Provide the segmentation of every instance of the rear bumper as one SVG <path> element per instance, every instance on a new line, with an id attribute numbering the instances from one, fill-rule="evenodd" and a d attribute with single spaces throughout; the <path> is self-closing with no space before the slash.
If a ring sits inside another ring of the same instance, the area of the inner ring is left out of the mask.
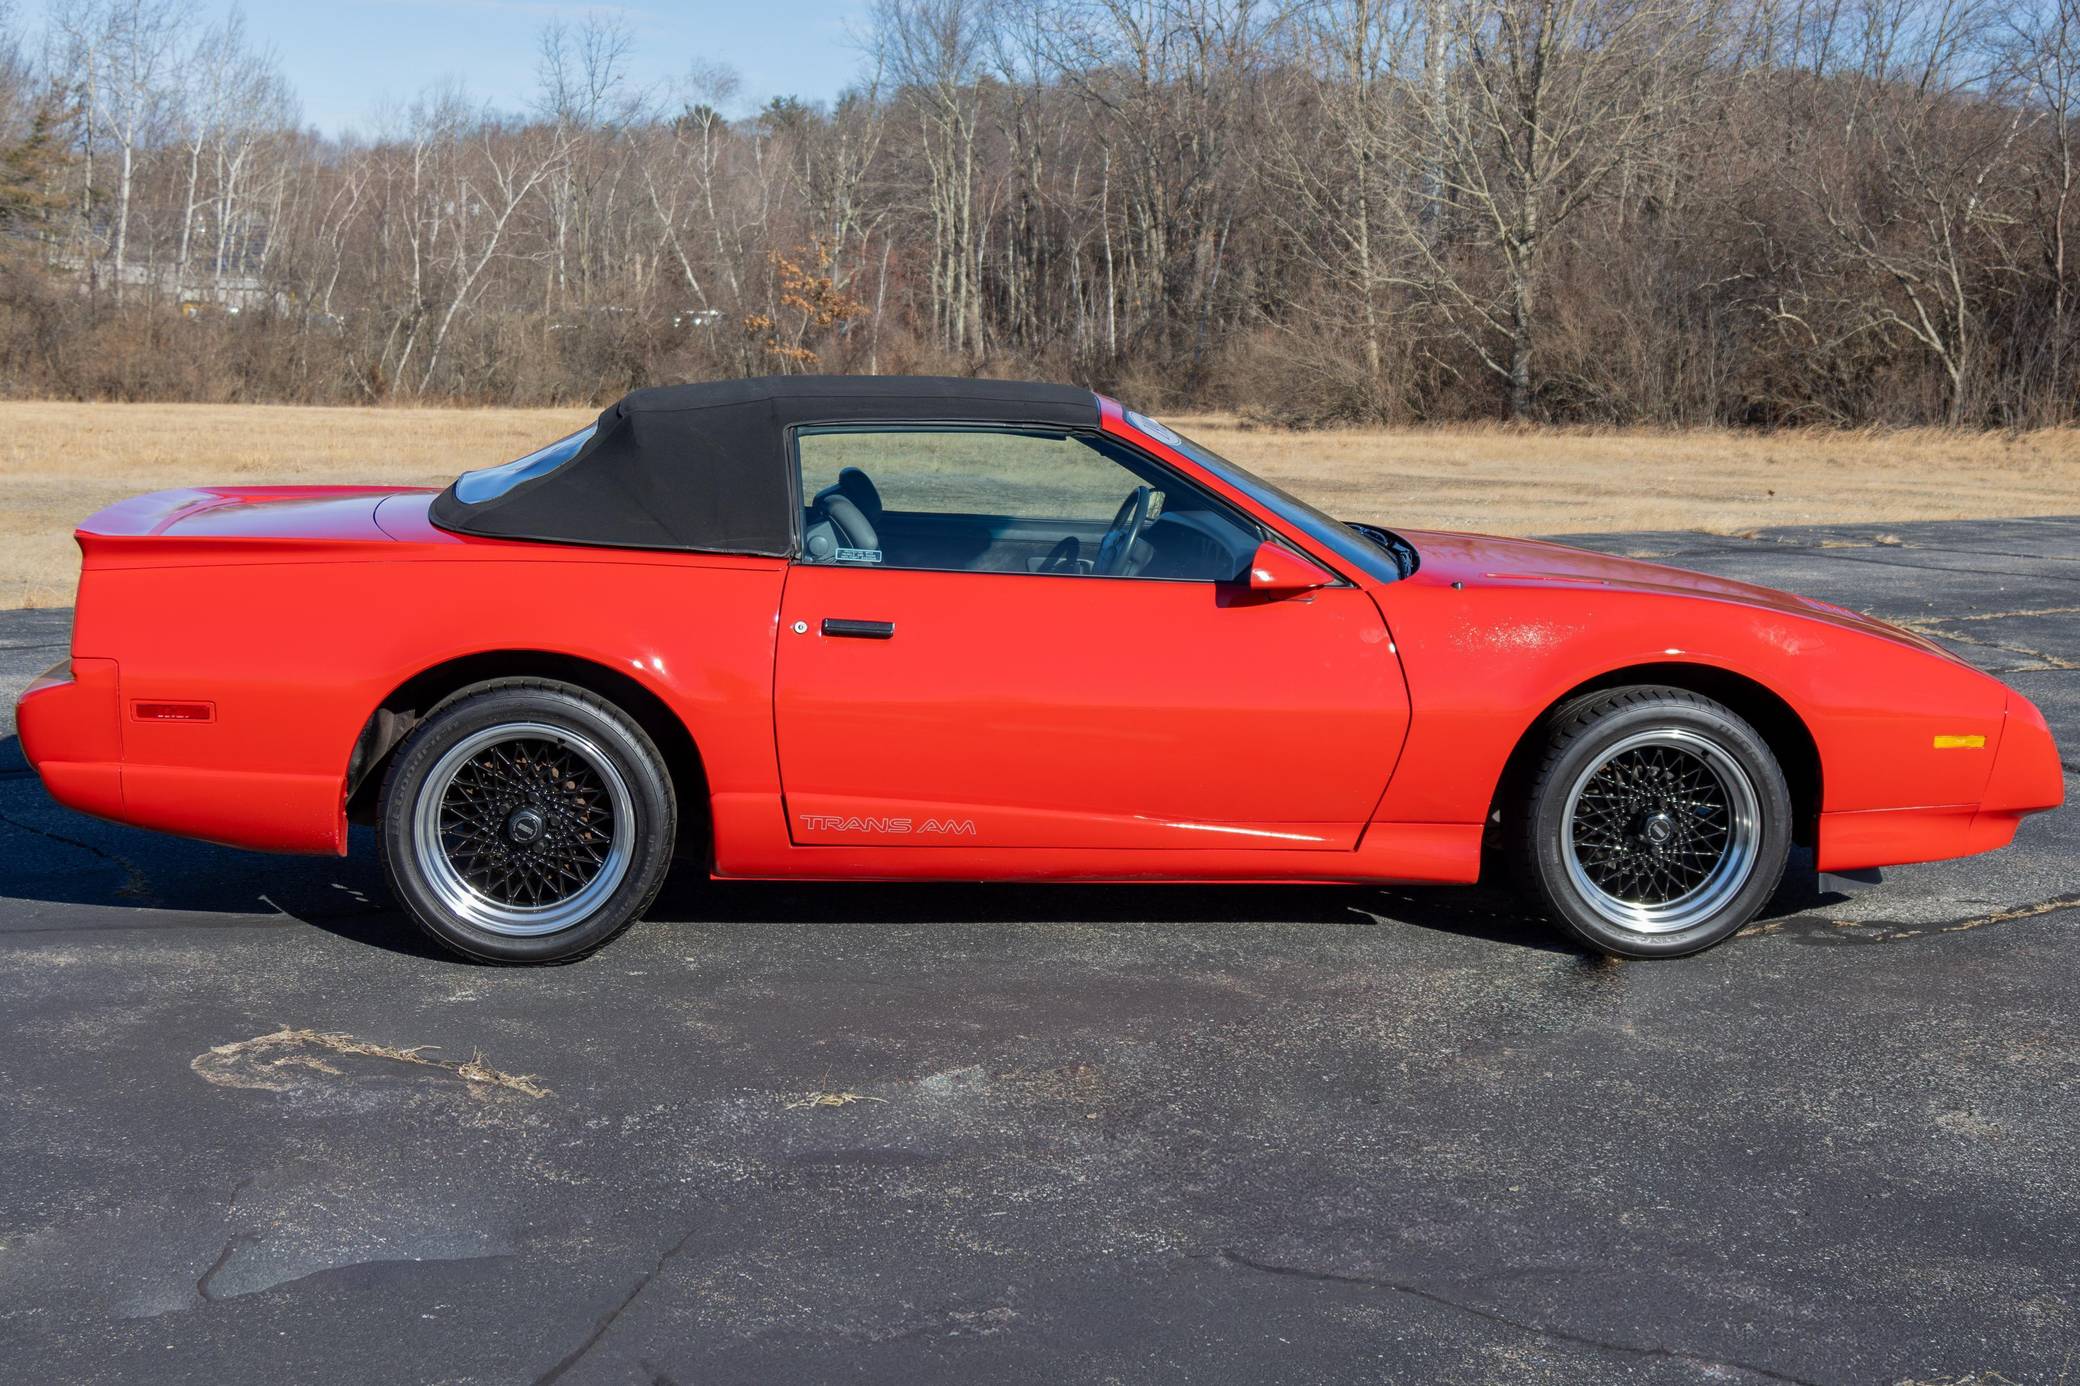
<path id="1" fill-rule="evenodd" d="M 117 662 L 105 659 L 75 659 L 59 663 L 32 682 L 17 702 L 16 717 L 23 753 L 54 798 L 72 809 L 117 820 L 123 816 L 121 773 L 122 747 Z"/>
<path id="2" fill-rule="evenodd" d="M 136 826 L 263 851 L 345 853 L 344 783 L 340 776 L 272 772 L 219 767 L 208 740 L 186 741 L 178 758 L 153 754 L 150 746 L 132 752 L 138 759 L 125 763 L 125 729 L 149 738 L 155 727 L 124 717 L 117 660 L 77 658 L 54 667 L 31 684 L 17 702 L 17 726 L 24 754 L 54 799 L 71 809 Z M 173 736 L 207 738 L 213 724 L 174 725 Z"/>
<path id="3" fill-rule="evenodd" d="M 1987 784 L 1979 803 L 1828 813 L 1821 814 L 1817 868 L 1822 871 L 1840 871 L 1964 857 L 2008 846 L 2023 818 L 2060 807 L 2064 799 L 2064 773 L 2054 738 L 2040 711 L 2027 699 L 2011 692 Z"/>

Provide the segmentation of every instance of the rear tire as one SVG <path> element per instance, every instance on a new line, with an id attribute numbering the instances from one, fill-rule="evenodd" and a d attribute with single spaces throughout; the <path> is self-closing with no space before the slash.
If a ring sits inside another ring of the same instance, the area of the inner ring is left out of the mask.
<path id="1" fill-rule="evenodd" d="M 1763 738 L 1731 709 L 1700 695 L 1668 687 L 1630 687 L 1592 695 L 1562 708 L 1548 728 L 1547 741 L 1517 815 L 1513 852 L 1519 877 L 1555 920 L 1578 940 L 1608 955 L 1631 958 L 1676 957 L 1703 951 L 1738 931 L 1768 902 L 1782 879 L 1791 836 L 1792 810 L 1786 778 Z"/>
<path id="2" fill-rule="evenodd" d="M 649 736 L 614 706 L 586 690 L 549 681 L 512 679 L 466 689 L 438 707 L 401 746 L 383 780 L 378 831 L 385 873 L 400 904 L 430 936 L 449 949 L 485 961 L 526 964 L 567 963 L 595 951 L 639 918 L 655 899 L 670 866 L 678 813 L 669 773 Z"/>

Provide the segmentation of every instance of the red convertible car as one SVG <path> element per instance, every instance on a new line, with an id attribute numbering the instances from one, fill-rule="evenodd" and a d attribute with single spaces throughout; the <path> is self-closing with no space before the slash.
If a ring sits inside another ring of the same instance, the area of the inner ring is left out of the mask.
<path id="1" fill-rule="evenodd" d="M 793 377 L 638 390 L 574 435 L 446 488 L 214 487 L 143 495 L 86 520 L 72 654 L 21 697 L 23 748 L 59 801 L 102 817 L 248 848 L 345 853 L 350 821 L 372 824 L 398 900 L 438 940 L 478 959 L 548 963 L 589 953 L 645 912 L 676 856 L 725 878 L 1471 883 L 1504 859 L 1548 913 L 1587 945 L 1629 958 L 1690 954 L 1734 933 L 1770 899 L 1796 841 L 1828 872 L 1977 853 L 2008 844 L 2021 817 L 2059 804 L 2063 778 L 2046 721 L 2027 700 L 1921 637 L 1821 601 L 1545 543 L 1341 524 L 1156 422 L 1079 388 L 953 379 Z"/>

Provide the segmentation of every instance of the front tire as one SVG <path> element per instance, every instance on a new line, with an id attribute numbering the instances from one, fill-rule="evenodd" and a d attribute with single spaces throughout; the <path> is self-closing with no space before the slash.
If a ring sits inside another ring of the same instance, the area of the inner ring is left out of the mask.
<path id="1" fill-rule="evenodd" d="M 1515 849 L 1519 874 L 1556 922 L 1587 945 L 1612 956 L 1642 958 L 1682 956 L 1707 949 L 1739 930 L 1768 902 L 1781 880 L 1789 848 L 1792 811 L 1786 778 L 1764 739 L 1729 707 L 1674 687 L 1632 687 L 1592 695 L 1563 708 L 1549 727 L 1544 754 L 1533 773 L 1518 818 Z"/>
<path id="2" fill-rule="evenodd" d="M 676 830 L 676 805 L 669 775 L 656 748 L 641 728 L 605 700 L 577 687 L 537 680 L 504 680 L 463 691 L 436 709 L 399 749 L 384 779 L 380 812 L 381 855 L 394 894 L 423 929 L 444 946 L 477 959 L 507 963 L 554 963 L 575 960 L 599 948 L 640 917 L 657 896 L 669 867 Z"/>

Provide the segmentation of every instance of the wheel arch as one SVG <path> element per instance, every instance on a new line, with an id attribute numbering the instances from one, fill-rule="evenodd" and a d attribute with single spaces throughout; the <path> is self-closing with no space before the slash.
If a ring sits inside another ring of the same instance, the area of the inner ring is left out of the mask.
<path id="1" fill-rule="evenodd" d="M 1793 841 L 1811 847 L 1816 841 L 1823 786 L 1823 767 L 1816 740 L 1803 717 L 1779 694 L 1757 680 L 1721 666 L 1690 662 L 1627 664 L 1579 682 L 1551 700 L 1525 727 L 1509 754 L 1492 795 L 1486 822 L 1492 831 L 1504 810 L 1520 792 L 1535 766 L 1547 729 L 1572 703 L 1620 687 L 1645 686 L 1671 687 L 1708 697 L 1730 708 L 1760 733 L 1784 772 L 1794 808 Z"/>
<path id="2" fill-rule="evenodd" d="M 583 657 L 545 650 L 505 649 L 460 656 L 422 670 L 394 688 L 368 716 L 350 754 L 345 776 L 346 816 L 351 823 L 374 824 L 387 763 L 414 728 L 444 702 L 477 685 L 513 678 L 543 679 L 568 684 L 597 695 L 637 722 L 657 747 L 666 764 L 679 806 L 679 854 L 707 851 L 709 803 L 708 777 L 697 743 L 684 722 L 656 692 L 628 674 Z"/>

